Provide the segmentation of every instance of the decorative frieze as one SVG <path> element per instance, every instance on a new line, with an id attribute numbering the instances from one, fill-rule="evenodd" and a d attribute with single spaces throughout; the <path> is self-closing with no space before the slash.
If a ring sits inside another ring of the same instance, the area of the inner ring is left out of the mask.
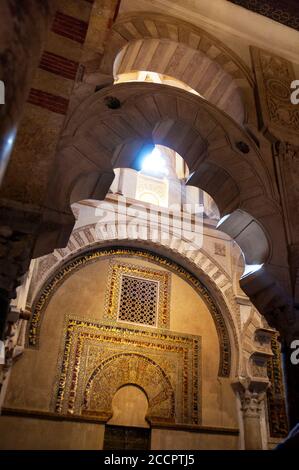
<path id="1" fill-rule="evenodd" d="M 267 368 L 267 372 L 271 385 L 267 392 L 267 403 L 270 437 L 281 438 L 286 436 L 288 432 L 288 424 L 286 410 L 282 368 L 281 359 L 281 348 L 277 338 L 278 334 L 272 334 L 271 346 L 272 346 L 273 357 L 268 361 Z"/>
<path id="2" fill-rule="evenodd" d="M 283 141 L 286 135 L 293 140 L 296 140 L 299 128 L 299 108 L 291 103 L 291 83 L 296 78 L 292 64 L 288 60 L 272 54 L 272 53 L 255 47 L 251 47 L 253 64 L 257 81 L 259 101 L 261 114 L 260 115 L 261 124 L 266 134 L 269 134 L 274 139 Z"/>
<path id="3" fill-rule="evenodd" d="M 276 143 L 275 150 L 282 185 L 283 197 L 286 208 L 286 213 L 285 215 L 293 243 L 299 243 L 298 232 L 299 234 L 299 138 L 297 137 L 298 141 L 298 145 L 294 145 L 284 141 L 280 141 Z M 299 106 L 294 106 L 292 107 L 298 110 L 298 130 L 299 128 Z"/>

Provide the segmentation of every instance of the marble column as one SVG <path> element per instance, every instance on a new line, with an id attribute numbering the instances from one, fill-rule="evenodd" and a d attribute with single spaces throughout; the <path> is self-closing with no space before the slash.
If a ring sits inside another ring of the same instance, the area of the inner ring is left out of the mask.
<path id="1" fill-rule="evenodd" d="M 268 381 L 260 381 L 262 382 L 246 380 L 235 383 L 234 387 L 239 394 L 241 403 L 241 408 L 243 419 L 244 436 L 245 450 L 262 450 L 263 448 L 261 425 L 261 414 L 263 409 L 263 405 L 269 383 Z"/>
<path id="2" fill-rule="evenodd" d="M 28 0 L 21 2 L 17 0 L 0 0 L 0 16 L 1 20 L 0 35 L 0 79 L 1 89 L 4 93 L 4 104 L 0 104 L 0 184 L 1 184 L 14 142 L 19 122 L 30 87 L 33 74 L 38 64 L 47 32 L 50 25 L 55 8 L 56 0 Z"/>

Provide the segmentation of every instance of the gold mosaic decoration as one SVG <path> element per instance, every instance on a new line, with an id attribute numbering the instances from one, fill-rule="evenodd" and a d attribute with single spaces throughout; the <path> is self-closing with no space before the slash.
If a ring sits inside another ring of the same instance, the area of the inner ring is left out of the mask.
<path id="1" fill-rule="evenodd" d="M 281 349 L 277 332 L 272 336 L 271 345 L 273 356 L 268 360 L 267 372 L 271 385 L 267 392 L 267 403 L 269 426 L 270 436 L 276 438 L 284 438 L 288 433 L 288 424 L 285 400 L 285 393 L 283 381 L 283 374 L 281 360 Z"/>
<path id="2" fill-rule="evenodd" d="M 62 353 L 60 357 L 59 370 L 56 387 L 54 409 L 56 413 L 64 414 L 87 415 L 108 421 L 112 414 L 112 400 L 115 393 L 120 387 L 129 384 L 137 385 L 143 389 L 147 396 L 149 404 L 147 419 L 152 422 L 167 422 L 185 424 L 199 424 L 201 420 L 201 393 L 200 370 L 201 338 L 197 336 L 172 333 L 150 328 L 145 330 L 137 326 L 124 328 L 107 323 L 100 323 L 68 317 L 66 321 Z"/>
<path id="3" fill-rule="evenodd" d="M 145 250 L 126 248 L 105 248 L 103 249 L 95 249 L 83 254 L 79 255 L 62 266 L 60 270 L 53 275 L 47 282 L 41 290 L 33 306 L 31 320 L 29 325 L 27 345 L 34 348 L 38 347 L 40 328 L 43 314 L 51 297 L 57 288 L 62 284 L 64 280 L 74 272 L 89 263 L 95 262 L 101 259 L 109 259 L 122 256 L 130 256 L 149 261 L 173 272 L 178 275 L 192 286 L 205 302 L 213 318 L 218 333 L 220 349 L 220 362 L 218 375 L 222 377 L 229 377 L 231 368 L 231 349 L 229 336 L 226 324 L 222 314 L 209 293 L 200 280 L 176 263 L 168 259 Z"/>
<path id="4" fill-rule="evenodd" d="M 163 328 L 169 328 L 170 316 L 169 302 L 170 292 L 170 274 L 165 271 L 160 271 L 125 263 L 110 263 L 109 271 L 104 318 L 108 320 L 114 320 Z"/>

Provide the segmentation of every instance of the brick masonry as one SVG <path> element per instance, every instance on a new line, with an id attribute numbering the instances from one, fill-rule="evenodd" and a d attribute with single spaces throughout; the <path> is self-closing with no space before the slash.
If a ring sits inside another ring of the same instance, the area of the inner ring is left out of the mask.
<path id="1" fill-rule="evenodd" d="M 75 41 L 82 44 L 84 43 L 87 32 L 88 27 L 88 23 L 86 22 L 65 14 L 59 11 L 57 11 L 55 15 L 52 27 L 52 31 L 59 35 L 66 37 Z"/>
<path id="2" fill-rule="evenodd" d="M 71 80 L 75 80 L 79 64 L 79 63 L 68 59 L 50 52 L 45 51 L 42 56 L 39 66 L 40 68 L 52 73 L 59 75 L 63 77 Z"/>
<path id="3" fill-rule="evenodd" d="M 28 102 L 35 105 L 48 109 L 48 110 L 56 113 L 65 115 L 67 111 L 69 100 L 63 97 L 52 94 L 36 89 L 32 88 L 29 95 Z"/>

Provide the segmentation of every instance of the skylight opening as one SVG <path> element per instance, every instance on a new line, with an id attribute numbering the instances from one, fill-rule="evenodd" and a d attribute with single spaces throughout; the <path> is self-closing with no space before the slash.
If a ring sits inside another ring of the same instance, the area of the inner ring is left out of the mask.
<path id="1" fill-rule="evenodd" d="M 156 147 L 155 147 L 152 152 L 144 156 L 141 167 L 141 171 L 145 173 L 150 174 L 154 176 L 166 176 L 170 173 L 169 172 L 167 168 L 165 159 L 162 155 L 160 150 Z"/>
<path id="2" fill-rule="evenodd" d="M 244 277 L 254 273 L 258 271 L 263 267 L 264 263 L 260 264 L 245 264 L 245 268 L 242 277 Z"/>

